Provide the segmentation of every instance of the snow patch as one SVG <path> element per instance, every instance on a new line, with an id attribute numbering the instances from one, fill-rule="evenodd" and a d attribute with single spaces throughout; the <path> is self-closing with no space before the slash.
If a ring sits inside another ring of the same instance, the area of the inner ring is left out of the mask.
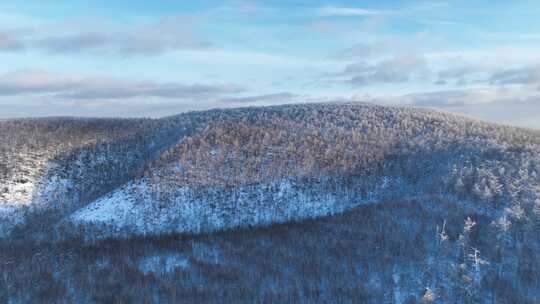
<path id="1" fill-rule="evenodd" d="M 178 270 L 187 270 L 190 266 L 189 260 L 182 254 L 169 254 L 167 255 L 160 255 L 147 257 L 140 260 L 138 264 L 138 268 L 142 273 L 147 274 L 153 273 L 159 275 L 165 274 L 172 273 Z"/>
<path id="2" fill-rule="evenodd" d="M 218 249 L 199 242 L 197 242 L 192 244 L 193 257 L 197 260 L 201 262 L 214 265 L 218 265 L 223 259 Z"/>
<path id="3" fill-rule="evenodd" d="M 166 189 L 155 189 L 158 185 L 152 185 L 145 178 L 131 182 L 70 215 L 66 221 L 77 226 L 91 226 L 91 232 L 84 236 L 91 239 L 111 237 L 129 237 L 135 235 L 156 235 L 172 233 L 187 233 L 191 234 L 206 233 L 240 227 L 262 226 L 338 214 L 362 204 L 375 203 L 384 197 L 402 197 L 407 193 L 411 193 L 410 189 L 399 179 L 386 179 L 375 184 L 367 193 L 353 187 L 340 187 L 330 178 L 321 180 L 317 183 L 304 183 L 293 180 L 284 179 L 262 184 L 237 186 L 233 188 L 219 187 L 181 187 Z"/>
<path id="4" fill-rule="evenodd" d="M 350 199 L 353 195 L 314 191 L 286 180 L 260 185 L 240 186 L 234 189 L 213 188 L 209 187 L 204 189 L 184 187 L 176 188 L 166 199 L 152 194 L 145 179 L 132 182 L 72 214 L 67 220 L 78 225 L 95 224 L 112 227 L 112 231 L 104 231 L 104 235 L 109 234 L 128 233 L 140 235 L 170 233 L 192 233 L 211 232 L 234 227 L 264 225 L 336 214 L 361 203 L 360 199 Z"/>
<path id="5" fill-rule="evenodd" d="M 72 216 L 73 220 L 78 221 L 101 222 L 124 221 L 128 218 L 128 213 L 135 211 L 133 199 L 128 193 L 121 191 L 116 191 L 107 196 L 96 201 L 87 207 L 78 211 Z"/>

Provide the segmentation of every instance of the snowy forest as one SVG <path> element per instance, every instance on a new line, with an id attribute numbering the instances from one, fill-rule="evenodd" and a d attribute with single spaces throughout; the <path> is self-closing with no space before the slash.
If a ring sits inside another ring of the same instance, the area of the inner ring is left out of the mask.
<path id="1" fill-rule="evenodd" d="M 193 112 L 157 119 L 123 119 L 59 118 L 2 120 L 0 129 L 0 303 L 31 303 L 34 298 L 47 303 L 320 303 L 539 303 L 540 295 L 540 132 L 489 123 L 433 110 L 404 107 L 387 107 L 356 103 L 328 103 L 245 108 Z"/>

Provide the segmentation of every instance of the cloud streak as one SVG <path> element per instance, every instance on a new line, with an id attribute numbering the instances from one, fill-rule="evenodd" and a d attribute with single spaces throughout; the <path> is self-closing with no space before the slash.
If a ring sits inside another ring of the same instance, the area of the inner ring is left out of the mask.
<path id="1" fill-rule="evenodd" d="M 372 16 L 380 14 L 380 12 L 375 10 L 361 8 L 351 7 L 326 6 L 319 8 L 318 13 L 322 16 L 328 17 L 335 16 Z"/>
<path id="2" fill-rule="evenodd" d="M 509 69 L 503 70 L 495 73 L 490 77 L 489 82 L 496 85 L 512 84 L 531 85 L 540 85 L 540 66 L 536 66 L 532 67 L 528 67 Z"/>
<path id="3" fill-rule="evenodd" d="M 288 92 L 283 92 L 279 93 L 260 95 L 243 97 L 227 98 L 220 100 L 225 103 L 240 104 L 264 103 L 283 103 L 296 101 L 302 96 Z"/>
<path id="4" fill-rule="evenodd" d="M 533 90 L 524 90 L 519 88 L 486 87 L 486 88 L 452 90 L 414 93 L 396 97 L 384 97 L 373 99 L 376 102 L 411 105 L 416 106 L 445 108 L 475 106 L 508 105 L 533 104 L 540 105 L 540 92 Z"/>
<path id="5" fill-rule="evenodd" d="M 174 51 L 193 49 L 205 49 L 211 47 L 211 43 L 194 33 L 193 21 L 188 18 L 176 17 L 168 17 L 151 24 L 120 30 L 111 28 L 80 31 L 61 31 L 57 29 L 51 32 L 46 30 L 33 29 L 31 35 L 16 34 L 22 30 L 8 31 L 0 31 L 0 51 L 6 51 L 10 52 L 28 50 L 35 50 L 47 53 L 58 54 L 102 54 L 126 56 L 155 56 Z"/>
<path id="6" fill-rule="evenodd" d="M 47 95 L 58 99 L 83 101 L 84 100 L 108 100 L 129 99 L 137 97 L 149 97 L 173 99 L 217 98 L 231 94 L 243 92 L 243 88 L 230 84 L 218 84 L 214 85 L 202 84 L 186 84 L 171 82 L 164 83 L 145 81 L 131 81 L 113 78 L 88 78 L 55 76 L 49 73 L 41 71 L 18 71 L 0 76 L 0 96 L 37 95 Z"/>
<path id="7" fill-rule="evenodd" d="M 24 44 L 16 37 L 17 33 L 12 31 L 0 31 L 0 51 L 14 52 L 17 51 L 24 49 Z"/>
<path id="8" fill-rule="evenodd" d="M 374 63 L 359 62 L 347 65 L 342 72 L 331 77 L 345 78 L 345 82 L 355 86 L 364 86 L 383 83 L 402 83 L 410 81 L 416 78 L 423 77 L 424 74 L 428 72 L 427 61 L 422 56 L 409 55 L 404 56 L 398 56 L 391 59 L 381 61 Z"/>

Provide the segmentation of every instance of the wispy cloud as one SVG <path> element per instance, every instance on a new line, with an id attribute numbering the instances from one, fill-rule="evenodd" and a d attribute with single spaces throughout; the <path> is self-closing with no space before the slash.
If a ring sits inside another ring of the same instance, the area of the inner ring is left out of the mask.
<path id="1" fill-rule="evenodd" d="M 488 68 L 472 65 L 462 65 L 456 64 L 455 66 L 448 68 L 442 69 L 437 72 L 437 79 L 435 82 L 436 85 L 447 85 L 462 86 L 472 84 L 482 84 L 486 82 L 486 78 L 490 72 Z"/>
<path id="2" fill-rule="evenodd" d="M 288 92 L 282 92 L 280 93 L 268 94 L 242 97 L 228 98 L 220 100 L 225 103 L 244 104 L 267 103 L 271 104 L 280 103 L 286 103 L 296 101 L 302 96 Z"/>
<path id="3" fill-rule="evenodd" d="M 401 96 L 391 97 L 384 97 L 373 99 L 377 102 L 420 106 L 450 108 L 455 107 L 478 106 L 505 105 L 536 104 L 540 103 L 540 92 L 533 90 L 523 90 L 522 88 L 510 87 L 485 87 L 483 88 L 463 89 L 413 93 Z"/>
<path id="4" fill-rule="evenodd" d="M 7 51 L 11 52 L 18 51 L 24 49 L 24 45 L 22 41 L 17 37 L 17 32 L 15 31 L 0 31 L 0 51 Z"/>
<path id="5" fill-rule="evenodd" d="M 211 43 L 196 34 L 193 29 L 193 19 L 182 17 L 166 17 L 154 23 L 125 29 L 107 28 L 102 28 L 79 30 L 61 29 L 55 28 L 55 30 L 32 29 L 32 35 L 19 35 L 16 30 L 0 32 L 0 51 L 11 51 L 34 50 L 57 54 L 74 53 L 87 53 L 100 55 L 109 54 L 125 56 L 136 55 L 149 56 L 158 55 L 169 52 L 188 49 L 201 49 L 211 47 Z"/>
<path id="6" fill-rule="evenodd" d="M 380 14 L 380 12 L 376 10 L 367 9 L 363 8 L 351 7 L 327 6 L 323 6 L 318 9 L 318 13 L 322 16 L 372 16 Z"/>
<path id="7" fill-rule="evenodd" d="M 424 74 L 428 73 L 427 62 L 424 57 L 413 55 L 405 55 L 403 56 L 397 56 L 391 59 L 383 60 L 375 63 L 359 62 L 347 65 L 342 72 L 336 75 L 332 75 L 329 77 L 340 79 L 347 83 L 357 86 L 362 86 L 383 83 L 401 83 L 410 81 L 416 78 L 423 77 Z"/>
<path id="8" fill-rule="evenodd" d="M 378 10 L 366 8 L 338 6 L 325 6 L 318 8 L 318 15 L 325 17 L 345 17 L 349 16 L 366 17 L 381 16 L 388 19 L 403 20 L 410 22 L 422 24 L 433 25 L 454 26 L 462 23 L 450 19 L 442 18 L 435 17 L 445 10 L 451 9 L 441 3 L 436 5 L 415 5 L 407 7 L 407 6 L 390 10 Z"/>
<path id="9" fill-rule="evenodd" d="M 164 83 L 145 81 L 131 81 L 113 78 L 101 77 L 90 78 L 58 76 L 42 71 L 32 71 L 28 70 L 10 73 L 0 76 L 0 96 L 30 95 L 41 94 L 59 99 L 80 100 L 113 99 L 128 99 L 138 97 L 148 97 L 174 99 L 217 98 L 231 94 L 243 92 L 243 88 L 230 84 L 186 84 L 171 82 Z"/>
<path id="10" fill-rule="evenodd" d="M 489 82 L 492 84 L 511 84 L 534 85 L 540 85 L 540 66 L 534 66 L 530 67 L 527 67 L 508 69 L 503 70 L 495 73 L 490 77 Z"/>
<path id="11" fill-rule="evenodd" d="M 536 65 L 523 67 L 516 67 L 502 68 L 485 66 L 481 66 L 469 64 L 442 70 L 438 72 L 438 79 L 436 83 L 444 85 L 449 84 L 453 84 L 458 86 L 474 84 L 478 84 L 496 86 L 506 86 L 510 85 L 535 86 L 540 85 L 540 66 Z"/>

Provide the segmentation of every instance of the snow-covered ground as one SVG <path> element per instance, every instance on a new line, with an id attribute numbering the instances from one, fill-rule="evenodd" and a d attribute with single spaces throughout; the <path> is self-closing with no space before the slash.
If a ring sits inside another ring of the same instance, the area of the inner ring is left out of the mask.
<path id="1" fill-rule="evenodd" d="M 22 210 L 32 204 L 40 183 L 41 174 L 44 170 L 44 161 L 40 159 L 39 155 L 31 153 L 18 153 L 10 155 L 8 159 L 11 158 L 18 164 L 14 170 L 10 171 L 8 176 L 0 180 L 0 236 L 7 234 L 13 226 L 20 223 L 24 220 L 22 217 Z"/>
<path id="2" fill-rule="evenodd" d="M 35 181 L 31 180 L 25 180 L 20 182 L 11 181 L 3 185 L 3 188 L 0 194 L 0 200 L 3 204 L 14 205 L 26 205 L 31 202 L 35 187 Z"/>
<path id="3" fill-rule="evenodd" d="M 42 162 L 36 162 L 33 157 L 29 155 L 28 157 L 18 156 L 18 166 L 7 178 L 1 181 L 0 188 L 0 204 L 17 205 L 25 205 L 30 204 L 35 193 L 35 190 L 40 181 L 41 174 L 43 171 L 44 167 Z"/>
<path id="4" fill-rule="evenodd" d="M 138 191 L 137 186 L 144 186 L 143 182 L 137 185 L 130 183 L 130 184 L 103 197 L 76 212 L 71 216 L 71 220 L 78 223 L 82 223 L 86 222 L 110 224 L 119 227 L 128 226 L 134 226 L 139 232 L 144 228 L 143 215 L 145 207 L 150 207 L 144 202 L 148 200 L 147 195 L 137 197 L 137 193 L 142 193 Z"/>
<path id="5" fill-rule="evenodd" d="M 128 217 L 132 217 L 129 213 L 134 213 L 140 211 L 136 208 L 133 195 L 132 197 L 129 191 L 115 191 L 91 204 L 85 208 L 82 209 L 73 214 L 72 219 L 76 221 L 110 222 L 125 222 Z"/>
<path id="6" fill-rule="evenodd" d="M 13 226 L 24 223 L 25 219 L 23 215 L 25 211 L 31 211 L 40 208 L 47 208 L 54 205 L 59 194 L 70 187 L 70 182 L 66 180 L 53 175 L 48 175 L 53 165 L 45 160 L 42 155 L 36 155 L 31 153 L 25 154 L 20 153 L 16 157 L 18 164 L 16 168 L 7 177 L 0 181 L 0 237 L 4 236 L 10 232 Z"/>
<path id="7" fill-rule="evenodd" d="M 141 272 L 145 274 L 153 273 L 154 274 L 160 275 L 174 272 L 178 270 L 184 270 L 189 269 L 190 263 L 186 256 L 176 253 L 173 253 L 165 255 L 158 255 L 146 257 L 140 260 L 138 264 L 138 267 Z"/>
<path id="8" fill-rule="evenodd" d="M 176 232 L 181 233 L 193 233 L 208 232 L 237 227 L 264 225 L 336 214 L 361 204 L 370 202 L 368 198 L 362 199 L 351 193 L 314 191 L 308 187 L 286 180 L 254 186 L 241 186 L 229 192 L 220 188 L 194 189 L 187 187 L 181 187 L 168 194 L 173 198 L 164 201 L 153 197 L 148 182 L 143 179 L 131 182 L 119 189 L 97 200 L 72 214 L 67 220 L 77 225 L 91 225 L 95 228 L 100 226 L 105 227 L 102 236 L 117 236 L 123 233 L 144 235 Z"/>

